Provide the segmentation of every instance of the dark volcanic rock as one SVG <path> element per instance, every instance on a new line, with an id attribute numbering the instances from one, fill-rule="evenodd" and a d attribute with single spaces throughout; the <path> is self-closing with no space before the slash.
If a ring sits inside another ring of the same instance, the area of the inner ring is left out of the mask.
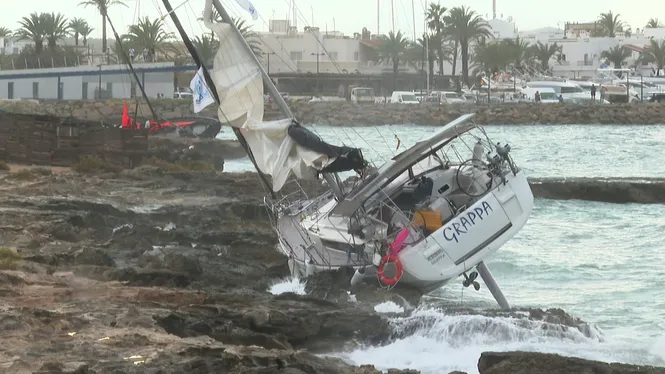
<path id="1" fill-rule="evenodd" d="M 607 363 L 551 354 L 528 352 L 483 352 L 478 363 L 478 369 L 481 374 L 574 374 L 665 374 L 665 368 L 629 365 L 616 363 Z"/>
<path id="2" fill-rule="evenodd" d="M 530 178 L 529 182 L 535 197 L 564 200 L 574 199 L 618 203 L 665 203 L 665 179 L 646 179 L 636 180 L 632 179 L 576 178 Z"/>

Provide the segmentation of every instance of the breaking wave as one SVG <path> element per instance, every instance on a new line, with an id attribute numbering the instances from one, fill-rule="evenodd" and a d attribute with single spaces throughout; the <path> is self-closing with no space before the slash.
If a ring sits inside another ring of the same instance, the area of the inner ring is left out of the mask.
<path id="1" fill-rule="evenodd" d="M 300 279 L 296 277 L 289 277 L 285 279 L 277 281 L 269 287 L 268 292 L 274 295 L 279 295 L 284 293 L 291 292 L 300 295 L 306 295 L 306 290 L 305 292 L 306 281 Z"/>
<path id="2" fill-rule="evenodd" d="M 515 350 L 552 353 L 610 362 L 661 365 L 665 364 L 665 359 L 662 355 L 665 337 L 661 337 L 650 344 L 652 348 L 638 348 L 632 343 L 614 341 L 596 327 L 581 329 L 521 318 L 499 317 L 491 317 L 480 315 L 450 315 L 439 309 L 428 307 L 420 307 L 408 316 L 391 318 L 390 322 L 394 331 L 394 338 L 391 343 L 383 346 L 368 346 L 349 352 L 333 354 L 355 365 L 372 364 L 382 370 L 393 368 L 419 370 L 423 373 L 444 373 L 456 370 L 478 374 L 477 363 L 481 353 L 485 351 L 511 351 Z"/>

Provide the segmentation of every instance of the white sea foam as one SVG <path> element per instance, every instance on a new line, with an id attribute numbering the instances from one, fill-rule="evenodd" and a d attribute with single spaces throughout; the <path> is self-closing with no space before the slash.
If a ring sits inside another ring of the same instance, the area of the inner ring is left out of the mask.
<path id="1" fill-rule="evenodd" d="M 664 359 L 658 356 L 663 350 L 661 345 L 665 343 L 665 339 L 656 342 L 651 352 L 635 348 L 632 344 L 610 341 L 599 337 L 603 334 L 591 332 L 591 338 L 574 328 L 567 328 L 542 322 L 524 319 L 470 315 L 446 315 L 440 309 L 426 308 L 418 308 L 410 316 L 392 318 L 391 323 L 398 338 L 390 344 L 380 347 L 364 347 L 351 352 L 333 354 L 355 364 L 372 364 L 383 371 L 389 368 L 412 369 L 419 370 L 423 373 L 440 373 L 458 370 L 477 374 L 477 361 L 483 351 L 514 351 L 512 350 L 558 353 L 564 355 L 611 362 L 615 361 L 628 363 L 662 365 Z"/>
<path id="2" fill-rule="evenodd" d="M 403 313 L 405 309 L 401 306 L 392 301 L 386 301 L 375 306 L 374 309 L 377 313 Z"/>
<path id="3" fill-rule="evenodd" d="M 305 295 L 306 293 L 305 288 L 306 282 L 301 280 L 296 277 L 289 277 L 275 283 L 267 290 L 274 295 L 277 295 L 288 292 L 292 292 L 299 295 Z"/>

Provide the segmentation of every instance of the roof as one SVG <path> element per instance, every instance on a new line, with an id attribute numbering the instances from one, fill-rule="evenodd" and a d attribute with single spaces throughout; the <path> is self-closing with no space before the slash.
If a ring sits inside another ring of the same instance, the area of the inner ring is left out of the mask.
<path id="1" fill-rule="evenodd" d="M 365 39 L 361 39 L 360 42 L 360 44 L 374 49 L 378 49 L 380 45 L 383 40 L 379 39 L 369 39 L 371 40 Z"/>
<path id="2" fill-rule="evenodd" d="M 633 44 L 624 44 L 623 46 L 633 51 L 641 53 L 644 52 L 645 48 L 643 47 L 637 46 Z"/>

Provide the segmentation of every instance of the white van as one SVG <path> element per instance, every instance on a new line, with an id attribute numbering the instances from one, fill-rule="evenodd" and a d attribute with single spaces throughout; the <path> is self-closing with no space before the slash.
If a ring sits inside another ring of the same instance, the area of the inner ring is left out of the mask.
<path id="1" fill-rule="evenodd" d="M 546 87 L 537 88 L 529 87 L 520 89 L 524 99 L 531 102 L 535 101 L 535 96 L 536 92 L 540 92 L 541 102 L 544 103 L 559 103 L 558 96 L 554 89 Z"/>
<path id="2" fill-rule="evenodd" d="M 554 90 L 557 95 L 561 95 L 565 101 L 591 100 L 590 93 L 584 90 L 583 88 L 576 84 L 571 82 L 551 81 L 533 81 L 527 83 L 527 88 L 550 88 Z"/>
<path id="3" fill-rule="evenodd" d="M 452 91 L 434 91 L 429 95 L 438 97 L 441 103 L 453 104 L 458 103 L 466 103 L 466 101 L 459 93 Z"/>
<path id="4" fill-rule="evenodd" d="M 392 94 L 390 101 L 391 103 L 412 104 L 418 104 L 420 103 L 417 98 L 414 92 L 404 91 L 394 91 Z"/>

